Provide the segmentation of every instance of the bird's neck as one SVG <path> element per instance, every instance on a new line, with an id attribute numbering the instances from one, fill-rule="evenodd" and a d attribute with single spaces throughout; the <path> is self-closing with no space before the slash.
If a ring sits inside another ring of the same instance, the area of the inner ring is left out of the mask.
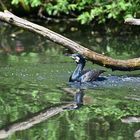
<path id="1" fill-rule="evenodd" d="M 77 64 L 77 66 L 72 75 L 72 79 L 80 78 L 78 77 L 81 76 L 81 73 L 85 65 L 85 63 L 79 63 L 81 64 Z"/>

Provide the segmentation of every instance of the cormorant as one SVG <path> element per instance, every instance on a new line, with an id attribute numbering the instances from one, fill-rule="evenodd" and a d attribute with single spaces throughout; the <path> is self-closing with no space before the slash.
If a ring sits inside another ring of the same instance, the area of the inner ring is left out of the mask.
<path id="1" fill-rule="evenodd" d="M 74 81 L 82 83 L 85 82 L 91 82 L 96 80 L 99 76 L 101 74 L 106 71 L 104 70 L 84 70 L 84 65 L 85 67 L 86 61 L 85 59 L 82 55 L 78 54 L 72 54 L 68 56 L 71 56 L 72 60 L 73 58 L 77 64 L 77 66 L 73 73 L 72 74 L 69 79 L 69 82 L 76 82 Z"/>

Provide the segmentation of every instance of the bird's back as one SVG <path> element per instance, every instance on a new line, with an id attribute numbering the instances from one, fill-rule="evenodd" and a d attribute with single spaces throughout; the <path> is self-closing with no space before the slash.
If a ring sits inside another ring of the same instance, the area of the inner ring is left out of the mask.
<path id="1" fill-rule="evenodd" d="M 101 74 L 106 71 L 102 70 L 85 70 L 87 71 L 83 71 L 83 74 L 80 78 L 80 82 L 91 82 L 96 80 L 99 76 Z"/>

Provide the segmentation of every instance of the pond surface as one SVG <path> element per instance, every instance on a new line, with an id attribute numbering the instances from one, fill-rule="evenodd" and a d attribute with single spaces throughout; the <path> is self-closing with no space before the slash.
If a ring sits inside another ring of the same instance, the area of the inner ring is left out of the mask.
<path id="1" fill-rule="evenodd" d="M 23 140 L 47 140 L 45 139 L 54 140 L 94 140 L 131 140 L 135 139 L 135 132 L 140 129 L 140 123 L 122 123 L 121 119 L 130 116 L 140 116 L 140 75 L 139 77 L 140 71 L 127 72 L 113 71 L 106 69 L 106 72 L 101 76 L 107 80 L 96 81 L 92 83 L 86 83 L 81 85 L 82 93 L 80 107 L 76 109 L 64 108 L 62 107 L 68 104 L 75 104 L 75 96 L 79 94 L 78 85 L 68 82 L 69 77 L 76 66 L 72 60 L 64 55 L 68 50 L 37 35 L 6 24 L 0 23 L 0 102 L 0 138 L 4 138 L 10 140 L 20 139 Z M 98 26 L 81 26 L 74 23 L 68 24 L 70 23 L 44 23 L 43 25 L 87 47 L 100 53 L 119 59 L 126 59 L 140 56 L 140 28 L 127 26 L 118 26 L 112 25 L 108 27 Z M 105 69 L 88 61 L 86 67 L 90 68 Z M 43 113 L 48 112 L 49 116 Z"/>

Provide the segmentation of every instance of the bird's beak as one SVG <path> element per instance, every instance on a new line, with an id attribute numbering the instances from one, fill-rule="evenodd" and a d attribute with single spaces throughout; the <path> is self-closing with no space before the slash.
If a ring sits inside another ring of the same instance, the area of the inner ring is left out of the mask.
<path id="1" fill-rule="evenodd" d="M 72 58 L 73 59 L 76 57 L 72 54 L 65 54 L 65 56 L 68 56 Z"/>
<path id="2" fill-rule="evenodd" d="M 71 56 L 72 54 L 65 53 L 65 56 Z"/>

